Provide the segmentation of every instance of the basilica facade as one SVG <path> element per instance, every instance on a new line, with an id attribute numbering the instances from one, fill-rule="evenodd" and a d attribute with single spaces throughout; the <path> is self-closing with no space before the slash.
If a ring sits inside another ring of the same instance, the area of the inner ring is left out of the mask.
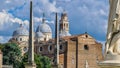
<path id="1" fill-rule="evenodd" d="M 66 12 L 64 12 L 61 14 L 61 18 L 59 22 L 59 38 L 60 36 L 59 43 L 59 61 L 60 59 L 59 63 L 61 67 L 62 68 L 100 68 L 97 66 L 97 62 L 102 60 L 103 59 L 102 52 L 102 44 L 97 42 L 94 38 L 87 33 L 82 34 L 78 35 L 71 35 L 69 32 L 69 24 L 68 17 Z M 43 16 L 42 22 L 37 28 L 35 32 L 34 33 L 34 50 L 36 54 L 39 54 L 45 56 L 47 56 L 52 59 L 51 60 L 52 65 L 54 65 L 55 47 L 55 40 L 52 36 L 52 30 L 50 26 L 45 22 L 45 18 Z M 20 25 L 13 33 L 13 37 L 11 38 L 9 42 L 14 42 L 18 44 L 21 49 L 22 53 L 23 56 L 28 50 L 29 31 L 22 25 Z"/>

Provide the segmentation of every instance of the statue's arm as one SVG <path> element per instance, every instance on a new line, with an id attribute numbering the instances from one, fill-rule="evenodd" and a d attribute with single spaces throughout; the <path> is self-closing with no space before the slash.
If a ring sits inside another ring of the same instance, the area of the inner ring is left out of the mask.
<path id="1" fill-rule="evenodd" d="M 107 40 L 111 39 L 112 33 L 113 32 L 110 32 L 107 37 Z"/>

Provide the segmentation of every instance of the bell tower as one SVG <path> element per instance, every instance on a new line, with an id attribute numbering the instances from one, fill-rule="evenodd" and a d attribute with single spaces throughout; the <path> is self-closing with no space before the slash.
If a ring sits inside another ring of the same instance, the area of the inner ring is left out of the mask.
<path id="1" fill-rule="evenodd" d="M 61 31 L 65 31 L 69 32 L 69 24 L 67 14 L 68 13 L 64 12 L 61 14 L 60 27 L 60 33 Z"/>
<path id="2" fill-rule="evenodd" d="M 59 31 L 60 29 L 60 36 L 70 36 L 71 34 L 69 32 L 69 23 L 67 13 L 64 11 L 61 15 L 60 24 L 59 28 L 60 27 Z"/>

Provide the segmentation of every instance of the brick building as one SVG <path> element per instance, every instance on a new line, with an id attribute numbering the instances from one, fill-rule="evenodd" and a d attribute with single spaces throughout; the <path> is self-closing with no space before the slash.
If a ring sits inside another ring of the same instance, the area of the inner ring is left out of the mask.
<path id="1" fill-rule="evenodd" d="M 84 34 L 83 34 L 75 36 L 70 36 L 64 37 L 60 39 L 60 46 L 59 44 L 60 52 L 59 58 L 60 62 L 60 66 L 63 68 L 88 68 L 86 67 L 93 68 L 100 68 L 97 66 L 97 62 L 102 60 L 103 59 L 102 52 L 102 44 L 101 44 L 97 42 L 96 41 L 93 37 L 86 33 Z M 38 54 L 50 57 L 52 60 L 50 61 L 54 62 L 54 49 L 55 43 L 54 45 L 54 40 L 51 40 L 47 42 L 37 43 L 39 42 L 34 43 L 36 44 L 35 47 L 35 52 Z"/>

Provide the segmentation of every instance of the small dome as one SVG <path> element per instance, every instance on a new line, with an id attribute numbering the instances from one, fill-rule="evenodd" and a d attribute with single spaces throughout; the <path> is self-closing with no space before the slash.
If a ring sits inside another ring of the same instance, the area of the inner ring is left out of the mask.
<path id="1" fill-rule="evenodd" d="M 69 32 L 63 31 L 61 33 L 60 31 L 60 35 L 59 33 L 60 37 L 67 36 L 71 36 L 71 34 Z"/>
<path id="2" fill-rule="evenodd" d="M 40 32 L 44 33 L 52 33 L 52 31 L 49 25 L 45 23 L 42 23 L 42 24 L 38 26 L 36 32 L 42 31 Z"/>
<path id="3" fill-rule="evenodd" d="M 40 32 L 36 32 L 35 37 L 38 38 L 44 38 L 45 37 L 42 32 L 38 31 Z"/>
<path id="4" fill-rule="evenodd" d="M 28 36 L 29 34 L 28 30 L 26 29 L 21 25 L 20 26 L 18 29 L 13 32 L 13 36 L 23 35 L 24 36 Z"/>

